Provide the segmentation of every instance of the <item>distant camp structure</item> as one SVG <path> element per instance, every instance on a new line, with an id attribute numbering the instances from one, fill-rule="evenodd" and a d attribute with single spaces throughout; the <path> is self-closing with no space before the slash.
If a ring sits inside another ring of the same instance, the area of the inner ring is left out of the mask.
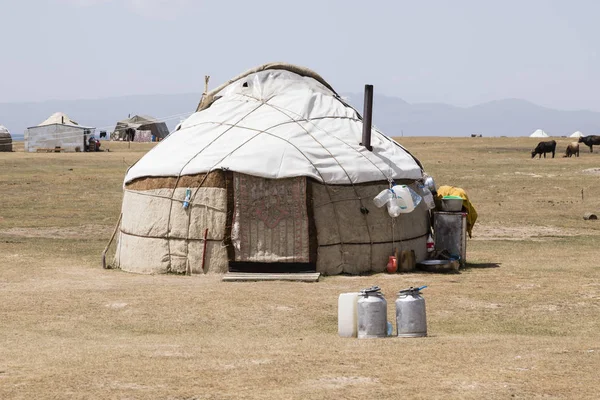
<path id="1" fill-rule="evenodd" d="M 529 137 L 538 138 L 540 138 L 549 137 L 549 136 L 546 132 L 541 129 L 538 129 L 532 133 Z"/>
<path id="2" fill-rule="evenodd" d="M 60 151 L 71 152 L 85 151 L 86 146 L 85 144 L 88 139 L 94 133 L 95 128 L 80 125 L 61 112 L 58 112 L 53 114 L 39 125 L 27 128 L 25 132 L 25 152 L 32 152 Z"/>
<path id="3" fill-rule="evenodd" d="M 12 152 L 12 137 L 8 129 L 0 124 L 0 152 Z"/>
<path id="4" fill-rule="evenodd" d="M 129 169 L 125 178 L 121 223 L 113 266 L 129 272 L 194 274 L 236 272 L 285 272 L 314 271 L 329 275 L 382 272 L 395 250 L 414 251 L 417 262 L 424 260 L 429 229 L 429 210 L 423 200 L 413 212 L 392 219 L 386 209 L 376 207 L 372 198 L 389 187 L 391 181 L 408 185 L 419 193 L 418 183 L 425 179 L 421 163 L 397 142 L 373 128 L 368 140 L 370 149 L 362 144 L 363 121 L 361 115 L 344 101 L 320 75 L 306 68 L 280 63 L 257 67 L 204 94 L 197 110 L 172 133 Z"/>
<path id="5" fill-rule="evenodd" d="M 111 140 L 116 140 L 142 142 L 159 141 L 163 139 L 170 133 L 166 123 L 160 121 L 155 118 L 148 116 L 135 115 L 133 117 L 117 122 L 114 131 L 111 136 Z"/>
<path id="6" fill-rule="evenodd" d="M 585 136 L 581 131 L 577 131 L 575 132 L 568 137 L 574 138 L 577 138 Z"/>

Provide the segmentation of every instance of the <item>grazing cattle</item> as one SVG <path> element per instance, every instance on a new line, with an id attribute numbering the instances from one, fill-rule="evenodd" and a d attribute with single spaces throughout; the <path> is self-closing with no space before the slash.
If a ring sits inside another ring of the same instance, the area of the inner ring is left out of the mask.
<path id="1" fill-rule="evenodd" d="M 579 143 L 577 142 L 572 142 L 567 146 L 565 155 L 562 157 L 569 157 L 569 158 L 574 155 L 577 157 L 579 157 Z"/>
<path id="2" fill-rule="evenodd" d="M 593 145 L 600 145 L 600 136 L 595 135 L 591 135 L 589 136 L 584 136 L 579 138 L 578 143 L 583 143 L 589 147 L 590 147 L 590 152 L 593 152 Z"/>
<path id="3" fill-rule="evenodd" d="M 552 141 L 539 142 L 535 149 L 531 152 L 531 155 L 533 159 L 537 153 L 539 155 L 540 160 L 543 153 L 544 157 L 545 159 L 546 157 L 546 153 L 552 153 L 552 157 L 553 159 L 555 155 L 556 145 L 556 141 L 554 140 L 550 140 Z"/>

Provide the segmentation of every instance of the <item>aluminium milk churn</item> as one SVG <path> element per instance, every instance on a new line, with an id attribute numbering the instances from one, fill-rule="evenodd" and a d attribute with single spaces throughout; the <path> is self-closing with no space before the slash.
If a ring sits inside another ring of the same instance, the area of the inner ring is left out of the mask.
<path id="1" fill-rule="evenodd" d="M 387 303 L 380 289 L 377 285 L 373 287 L 361 290 L 359 296 L 357 303 L 357 316 L 358 330 L 357 334 L 358 338 L 375 338 L 387 336 Z"/>
<path id="2" fill-rule="evenodd" d="M 427 336 L 426 309 L 424 299 L 419 291 L 427 287 L 425 285 L 417 288 L 412 287 L 402 290 L 398 293 L 398 297 L 395 302 L 396 310 L 397 337 L 418 337 Z"/>

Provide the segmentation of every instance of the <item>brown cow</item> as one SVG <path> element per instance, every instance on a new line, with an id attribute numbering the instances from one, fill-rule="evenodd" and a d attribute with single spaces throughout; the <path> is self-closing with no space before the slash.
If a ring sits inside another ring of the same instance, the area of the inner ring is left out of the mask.
<path id="1" fill-rule="evenodd" d="M 577 142 L 572 142 L 567 146 L 565 155 L 562 157 L 569 157 L 569 158 L 574 155 L 577 157 L 579 157 L 579 143 Z"/>

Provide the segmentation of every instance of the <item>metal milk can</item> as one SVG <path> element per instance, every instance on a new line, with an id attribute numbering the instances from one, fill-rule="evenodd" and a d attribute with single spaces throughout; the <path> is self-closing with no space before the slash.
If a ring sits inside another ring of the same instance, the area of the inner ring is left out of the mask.
<path id="1" fill-rule="evenodd" d="M 380 289 L 377 285 L 370 288 L 361 290 L 358 298 L 357 305 L 358 332 L 357 334 L 358 338 L 375 338 L 387 336 L 387 303 Z"/>
<path id="2" fill-rule="evenodd" d="M 425 301 L 419 292 L 427 286 L 422 286 L 417 288 L 412 287 L 402 290 L 398 293 L 398 297 L 395 302 L 396 310 L 397 337 L 420 337 L 427 336 L 426 312 Z"/>

